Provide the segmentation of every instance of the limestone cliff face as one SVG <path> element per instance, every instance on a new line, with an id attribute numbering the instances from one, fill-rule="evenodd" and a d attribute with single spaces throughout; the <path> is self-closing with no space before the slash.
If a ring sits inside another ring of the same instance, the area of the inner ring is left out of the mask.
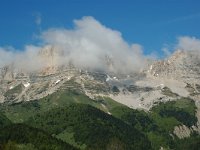
<path id="1" fill-rule="evenodd" d="M 53 74 L 57 72 L 62 65 L 61 58 L 64 54 L 64 52 L 60 49 L 57 47 L 51 45 L 47 45 L 49 46 L 46 46 L 39 51 L 38 55 L 42 60 L 44 66 L 42 70 L 40 70 L 40 73 L 43 75 Z"/>
<path id="2" fill-rule="evenodd" d="M 1 77 L 1 79 L 6 80 L 8 80 L 9 81 L 14 79 L 14 69 L 12 65 L 8 65 L 6 66 L 2 68 L 1 68 L 0 72 L 1 71 L 0 73 Z"/>
<path id="3" fill-rule="evenodd" d="M 185 52 L 186 51 L 177 50 L 172 56 L 165 60 L 157 61 L 151 65 L 148 71 L 148 75 L 152 76 L 156 78 L 167 78 L 171 79 L 180 80 L 189 83 L 200 83 L 200 56 L 197 52 L 193 51 L 189 51 Z"/>

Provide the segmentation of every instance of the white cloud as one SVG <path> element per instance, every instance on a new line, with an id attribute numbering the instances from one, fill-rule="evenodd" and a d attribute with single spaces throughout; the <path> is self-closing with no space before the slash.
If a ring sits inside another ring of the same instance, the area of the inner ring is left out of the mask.
<path id="1" fill-rule="evenodd" d="M 8 49 L 2 48 L 0 46 L 0 68 L 1 68 L 7 64 L 10 64 L 12 62 L 15 55 L 16 54 L 12 51 Z"/>
<path id="2" fill-rule="evenodd" d="M 24 48 L 26 49 L 22 52 L 18 52 L 15 56 L 15 64 L 16 68 L 21 69 L 25 71 L 37 71 L 38 69 L 42 69 L 42 67 L 45 67 L 45 61 L 42 61 L 44 60 L 40 58 L 38 54 L 41 48 L 33 45 L 28 45 Z"/>
<path id="3" fill-rule="evenodd" d="M 200 39 L 194 38 L 196 37 L 182 36 L 184 37 L 179 37 L 178 39 L 178 43 L 176 47 L 176 48 L 181 49 L 187 51 L 196 51 L 200 52 Z"/>
<path id="4" fill-rule="evenodd" d="M 40 69 L 45 66 L 44 63 L 44 61 L 39 57 L 38 56 L 39 50 L 42 48 L 31 45 L 27 45 L 24 51 L 17 51 L 13 49 L 5 48 L 0 48 L 0 68 L 1 68 L 7 65 L 14 65 L 15 68 L 21 70 L 28 71 L 26 72 L 32 71 L 36 71 L 39 69 Z"/>
<path id="5" fill-rule="evenodd" d="M 111 29 L 106 27 L 92 17 L 84 17 L 80 20 L 74 20 L 75 28 L 70 30 L 66 29 L 50 29 L 42 33 L 41 37 L 46 44 L 54 45 L 58 47 L 64 51 L 63 59 L 65 63 L 71 60 L 75 66 L 80 67 L 84 67 L 92 69 L 101 69 L 105 70 L 107 66 L 105 60 L 106 56 L 112 59 L 114 63 L 114 70 L 121 72 L 137 71 L 145 65 L 145 58 L 142 53 L 142 47 L 137 44 L 129 45 L 122 37 L 120 32 Z"/>
<path id="6" fill-rule="evenodd" d="M 3 67 L 4 65 L 13 63 L 16 68 L 22 69 L 28 71 L 34 71 L 42 68 L 49 65 L 50 58 L 48 59 L 39 55 L 41 49 L 48 49 L 48 45 L 52 45 L 55 49 L 54 64 L 57 65 L 64 65 L 72 63 L 79 68 L 83 68 L 107 71 L 113 71 L 122 73 L 126 73 L 138 71 L 145 66 L 146 62 L 146 58 L 143 54 L 142 50 L 142 46 L 138 44 L 134 44 L 130 45 L 123 39 L 120 32 L 109 28 L 103 25 L 92 17 L 84 17 L 79 20 L 74 20 L 75 27 L 72 29 L 64 29 L 56 28 L 50 29 L 41 33 L 41 39 L 40 43 L 44 44 L 40 47 L 32 45 L 27 45 L 23 51 L 16 51 L 0 48 L 0 67 Z M 42 21 L 37 19 L 36 23 L 39 25 Z M 113 66 L 108 67 L 108 63 L 113 64 Z"/>

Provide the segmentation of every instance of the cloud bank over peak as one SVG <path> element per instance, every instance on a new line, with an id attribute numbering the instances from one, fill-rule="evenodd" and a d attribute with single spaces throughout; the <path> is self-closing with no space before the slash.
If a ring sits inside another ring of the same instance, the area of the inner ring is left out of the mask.
<path id="1" fill-rule="evenodd" d="M 179 49 L 186 51 L 195 51 L 200 52 L 200 39 L 194 38 L 196 37 L 183 36 L 178 38 L 178 43 L 176 47 Z"/>
<path id="2" fill-rule="evenodd" d="M 136 43 L 132 44 L 127 43 L 123 38 L 120 32 L 107 27 L 92 17 L 84 17 L 78 20 L 74 20 L 74 28 L 70 29 L 64 28 L 51 28 L 47 30 L 42 32 L 39 36 L 40 42 L 43 44 L 39 46 L 35 45 L 26 45 L 24 49 L 19 51 L 12 48 L 0 48 L 0 68 L 11 64 L 19 70 L 23 70 L 29 72 L 34 71 L 38 71 L 46 67 L 53 66 L 65 66 L 71 64 L 78 68 L 82 69 L 95 70 L 99 70 L 109 72 L 129 73 L 133 72 L 137 72 L 143 69 L 147 64 L 149 57 L 144 55 L 142 46 Z M 193 50 L 200 51 L 200 40 L 193 37 L 179 37 L 178 42 L 175 48 L 181 49 L 186 51 L 189 50 Z M 170 55 L 172 52 L 167 49 L 162 49 L 166 54 Z"/>
<path id="3" fill-rule="evenodd" d="M 44 62 L 44 57 L 40 57 L 38 54 L 45 49 L 47 49 L 49 45 L 53 46 L 54 50 L 57 51 L 56 59 L 53 61 L 57 65 L 65 65 L 71 63 L 76 67 L 81 68 L 100 70 L 107 71 L 112 71 L 124 73 L 138 71 L 143 67 L 144 67 L 146 58 L 143 54 L 142 50 L 142 46 L 138 44 L 134 44 L 130 45 L 123 39 L 121 34 L 119 31 L 113 30 L 103 25 L 92 17 L 84 17 L 79 20 L 74 20 L 74 29 L 58 28 L 53 28 L 42 32 L 40 36 L 41 43 L 44 43 L 41 47 L 30 45 L 25 47 L 25 50 L 16 52 L 14 51 L 9 51 L 2 48 L 0 50 L 0 67 L 1 67 L 7 64 L 12 63 L 17 67 L 28 71 L 40 69 L 43 67 L 48 66 L 49 63 L 46 63 L 46 59 Z"/>
<path id="4" fill-rule="evenodd" d="M 110 58 L 113 63 L 113 70 L 123 72 L 135 71 L 139 69 L 145 65 L 144 60 L 145 58 L 142 53 L 142 46 L 137 44 L 129 45 L 122 37 L 120 32 L 111 29 L 106 27 L 92 17 L 84 17 L 80 20 L 74 20 L 75 28 L 70 30 L 66 29 L 50 29 L 42 33 L 41 37 L 45 44 L 53 45 L 61 49 L 65 53 L 62 57 L 63 63 L 68 61 L 72 62 L 76 66 L 81 68 L 83 67 L 93 69 L 100 69 L 105 70 L 107 66 L 105 58 Z"/>
<path id="5" fill-rule="evenodd" d="M 190 53 L 194 53 L 192 54 L 200 56 L 200 39 L 199 39 L 195 37 L 185 36 L 181 36 L 177 38 L 177 42 L 172 46 L 171 46 L 167 44 L 166 43 L 162 49 L 161 49 L 165 57 L 169 57 L 175 53 L 173 52 L 182 51 L 183 51 L 187 53 L 189 52 Z"/>
<path id="6" fill-rule="evenodd" d="M 45 67 L 44 63 L 45 61 L 38 56 L 38 52 L 40 51 L 41 47 L 39 47 L 32 45 L 26 45 L 24 50 L 22 51 L 18 51 L 12 48 L 0 48 L 0 68 L 2 68 L 6 66 L 11 66 L 17 70 L 21 70 L 29 72 L 36 71 Z"/>

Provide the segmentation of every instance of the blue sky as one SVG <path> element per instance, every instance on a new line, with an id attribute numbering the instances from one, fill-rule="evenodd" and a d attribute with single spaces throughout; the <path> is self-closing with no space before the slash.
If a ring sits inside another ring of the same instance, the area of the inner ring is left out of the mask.
<path id="1" fill-rule="evenodd" d="M 0 47 L 11 46 L 17 49 L 23 49 L 24 46 L 28 44 L 36 44 L 40 41 L 36 38 L 41 32 L 53 27 L 58 28 L 62 27 L 67 28 L 73 28 L 73 20 L 82 18 L 84 16 L 92 16 L 106 26 L 121 32 L 124 39 L 129 43 L 136 43 L 141 44 L 144 48 L 144 53 L 148 54 L 154 52 L 162 56 L 162 47 L 167 47 L 172 48 L 177 41 L 177 37 L 182 36 L 193 36 L 200 39 L 200 0 L 0 0 Z"/>

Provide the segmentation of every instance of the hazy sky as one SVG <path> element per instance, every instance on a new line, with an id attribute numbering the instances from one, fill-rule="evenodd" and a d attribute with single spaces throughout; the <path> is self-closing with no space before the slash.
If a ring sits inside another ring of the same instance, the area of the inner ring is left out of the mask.
<path id="1" fill-rule="evenodd" d="M 123 38 L 128 44 L 136 43 L 142 45 L 144 53 L 147 54 L 153 53 L 159 55 L 159 56 L 163 54 L 163 46 L 169 49 L 173 48 L 179 37 L 186 36 L 200 38 L 200 0 L 0 0 L 0 47 L 12 46 L 16 49 L 24 49 L 25 45 L 32 44 L 36 45 L 42 43 L 38 37 L 42 32 L 54 27 L 55 28 L 65 28 L 69 29 L 74 28 L 73 19 L 80 19 L 84 16 L 91 16 L 93 17 L 107 27 L 121 32 Z"/>

